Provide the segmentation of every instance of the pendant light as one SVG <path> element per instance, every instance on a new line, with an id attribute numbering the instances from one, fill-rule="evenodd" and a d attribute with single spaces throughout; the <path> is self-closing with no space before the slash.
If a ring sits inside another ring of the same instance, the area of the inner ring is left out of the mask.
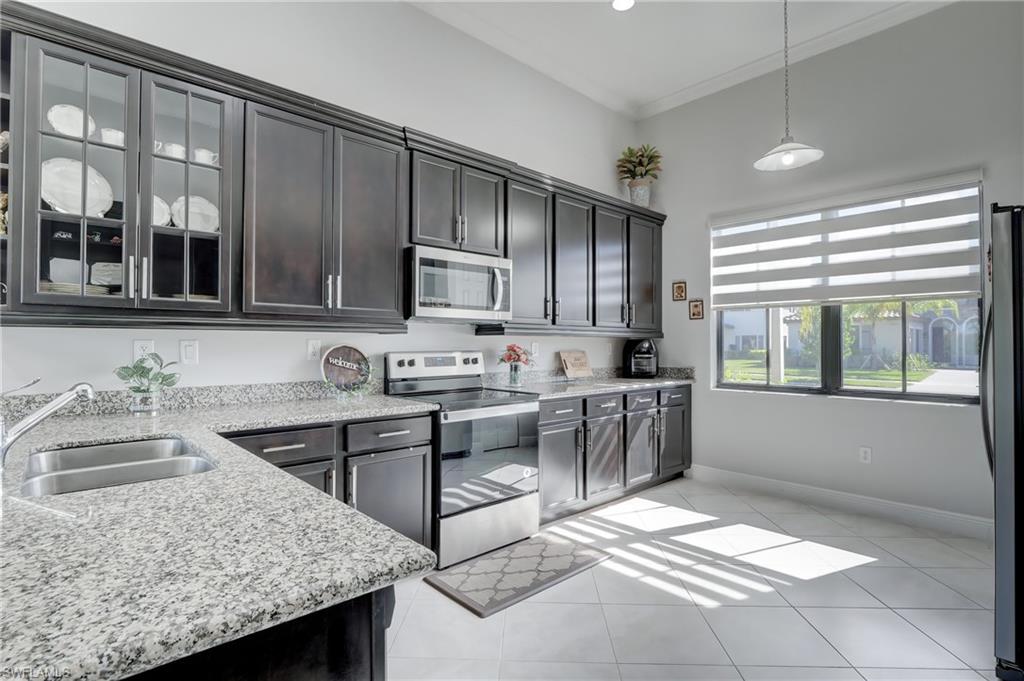
<path id="1" fill-rule="evenodd" d="M 788 0 L 783 0 L 784 30 L 784 71 L 785 93 L 785 134 L 780 144 L 769 151 L 752 165 L 759 171 L 777 171 L 795 169 L 817 161 L 823 157 L 824 153 L 821 149 L 794 141 L 790 133 L 790 106 L 789 61 L 788 8 Z"/>

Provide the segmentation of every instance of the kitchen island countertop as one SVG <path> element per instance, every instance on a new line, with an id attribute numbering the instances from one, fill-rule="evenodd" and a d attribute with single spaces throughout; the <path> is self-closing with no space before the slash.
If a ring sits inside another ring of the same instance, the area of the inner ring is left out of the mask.
<path id="1" fill-rule="evenodd" d="M 109 679 L 126 677 L 387 586 L 433 568 L 436 556 L 429 550 L 229 442 L 217 433 L 430 413 L 436 404 L 374 395 L 348 401 L 325 399 L 234 406 L 168 413 L 155 417 L 107 416 L 54 417 L 27 435 L 12 448 L 4 471 L 0 535 L 0 678 Z M 180 477 L 37 498 L 24 498 L 19 491 L 28 455 L 41 449 L 177 436 L 217 466 L 216 470 Z"/>

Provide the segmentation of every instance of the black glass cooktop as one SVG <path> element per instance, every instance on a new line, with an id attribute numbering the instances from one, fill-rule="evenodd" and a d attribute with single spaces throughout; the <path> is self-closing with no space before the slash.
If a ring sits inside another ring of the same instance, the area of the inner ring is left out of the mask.
<path id="1" fill-rule="evenodd" d="M 402 397 L 440 404 L 442 410 L 452 411 L 473 409 L 515 403 L 537 401 L 537 395 L 528 393 L 518 393 L 506 391 L 489 389 L 475 389 L 458 391 L 413 395 L 402 395 Z"/>

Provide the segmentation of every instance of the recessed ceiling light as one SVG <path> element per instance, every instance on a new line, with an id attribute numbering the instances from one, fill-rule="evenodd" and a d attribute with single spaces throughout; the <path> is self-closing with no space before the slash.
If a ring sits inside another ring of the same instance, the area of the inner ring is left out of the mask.
<path id="1" fill-rule="evenodd" d="M 626 11 L 632 8 L 635 4 L 635 0 L 613 0 L 612 5 L 613 9 L 621 12 Z"/>

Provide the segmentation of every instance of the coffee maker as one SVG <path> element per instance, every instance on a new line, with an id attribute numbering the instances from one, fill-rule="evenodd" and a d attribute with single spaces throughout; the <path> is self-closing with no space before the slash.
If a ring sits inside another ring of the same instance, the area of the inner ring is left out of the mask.
<path id="1" fill-rule="evenodd" d="M 622 369 L 623 377 L 630 378 L 653 378 L 657 376 L 658 370 L 658 351 L 653 339 L 629 339 L 625 343 L 623 350 L 623 362 Z"/>

